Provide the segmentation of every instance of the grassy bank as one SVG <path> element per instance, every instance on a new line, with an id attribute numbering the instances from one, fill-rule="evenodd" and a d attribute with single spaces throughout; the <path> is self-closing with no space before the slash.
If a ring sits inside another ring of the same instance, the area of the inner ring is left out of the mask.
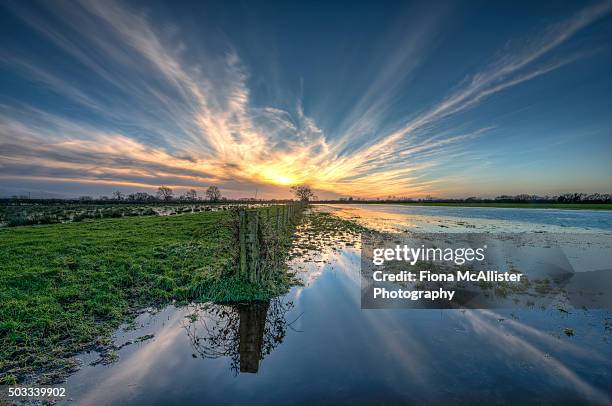
<path id="1" fill-rule="evenodd" d="M 440 206 L 463 207 L 479 207 L 502 208 L 518 208 L 541 209 L 556 209 L 579 210 L 612 210 L 612 204 L 604 203 L 503 203 L 499 202 L 483 203 L 457 202 L 399 202 L 381 203 L 372 202 L 364 204 L 396 204 L 416 206 Z M 357 204 L 362 202 L 353 202 Z"/>
<path id="2" fill-rule="evenodd" d="M 289 280 L 269 281 L 264 285 L 246 284 L 234 276 L 238 250 L 236 235 L 236 212 L 229 210 L 167 217 L 138 217 L 115 219 L 87 220 L 79 223 L 19 227 L 0 230 L 0 382 L 25 382 L 33 372 L 44 382 L 53 381 L 75 365 L 71 355 L 88 348 L 108 343 L 109 334 L 143 306 L 162 305 L 172 300 L 182 301 L 203 300 L 225 301 L 264 298 L 277 294 L 288 286 Z"/>

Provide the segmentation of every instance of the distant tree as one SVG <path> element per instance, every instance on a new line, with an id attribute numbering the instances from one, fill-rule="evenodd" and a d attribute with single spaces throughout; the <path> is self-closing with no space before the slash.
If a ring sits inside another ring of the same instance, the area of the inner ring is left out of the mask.
<path id="1" fill-rule="evenodd" d="M 168 201 L 173 199 L 173 190 L 170 188 L 166 186 L 163 185 L 158 188 L 157 195 L 160 200 Z"/>
<path id="2" fill-rule="evenodd" d="M 186 200 L 191 201 L 197 200 L 197 191 L 194 189 L 190 189 L 183 194 L 183 198 Z"/>
<path id="3" fill-rule="evenodd" d="M 569 195 L 569 199 L 567 200 L 571 200 L 573 202 L 580 202 L 585 199 L 585 194 L 583 193 L 571 193 L 567 195 Z"/>
<path id="4" fill-rule="evenodd" d="M 129 194 L 126 199 L 133 202 L 147 202 L 145 201 L 155 200 L 155 196 L 153 196 L 143 192 L 138 192 L 130 194 Z"/>
<path id="5" fill-rule="evenodd" d="M 124 194 L 120 191 L 116 191 L 112 193 L 114 199 L 120 201 L 124 199 Z"/>
<path id="6" fill-rule="evenodd" d="M 148 202 L 153 201 L 156 199 L 155 196 L 152 195 L 145 192 L 136 192 L 138 193 L 134 193 L 134 200 L 140 202 Z"/>
<path id="7" fill-rule="evenodd" d="M 90 196 L 80 196 L 79 199 L 79 201 L 91 201 L 94 199 Z"/>
<path id="8" fill-rule="evenodd" d="M 594 193 L 592 194 L 586 195 L 582 197 L 582 201 L 596 203 L 594 202 L 601 203 L 609 203 L 612 199 L 612 195 L 608 194 L 598 193 Z"/>
<path id="9" fill-rule="evenodd" d="M 222 196 L 220 191 L 218 187 L 213 185 L 209 187 L 208 187 L 206 191 L 206 195 L 208 200 L 212 202 L 217 202 L 222 199 L 221 198 Z"/>
<path id="10" fill-rule="evenodd" d="M 513 200 L 513 197 L 508 195 L 500 195 L 495 198 L 495 200 L 502 201 L 509 201 Z"/>
<path id="11" fill-rule="evenodd" d="M 303 202 L 309 202 L 310 200 L 314 200 L 316 197 L 312 191 L 311 187 L 307 185 L 299 185 L 295 186 L 292 186 L 291 189 L 292 193 L 296 196 L 297 199 Z"/>
<path id="12" fill-rule="evenodd" d="M 532 200 L 532 196 L 527 194 L 519 194 L 514 197 L 515 200 L 520 202 L 524 202 Z"/>

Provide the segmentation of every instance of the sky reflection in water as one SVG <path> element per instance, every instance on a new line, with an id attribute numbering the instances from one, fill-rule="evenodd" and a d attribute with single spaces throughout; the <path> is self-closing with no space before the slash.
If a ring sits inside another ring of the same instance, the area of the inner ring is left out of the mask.
<path id="1" fill-rule="evenodd" d="M 168 308 L 154 315 L 145 314 L 138 319 L 144 326 L 134 331 L 117 333 L 117 344 L 151 333 L 156 335 L 153 339 L 122 347 L 119 361 L 106 366 L 85 366 L 68 380 L 67 393 L 79 404 L 90 404 L 251 403 L 299 403 L 324 400 L 328 402 L 383 401 L 439 402 L 443 400 L 493 402 L 542 401 L 610 403 L 610 373 L 612 369 L 609 322 L 612 315 L 609 310 L 574 310 L 567 314 L 554 309 L 508 310 L 408 310 L 402 309 L 360 310 L 360 255 L 357 246 L 335 251 L 329 249 L 312 259 L 292 263 L 305 283 L 285 296 L 269 303 L 253 305 Z M 562 334 L 565 327 L 572 327 L 576 333 L 572 338 Z M 595 218 L 581 224 L 603 221 L 594 213 Z M 536 224 L 551 223 L 548 217 Z M 195 314 L 198 320 L 192 322 L 188 316 Z M 383 208 L 395 216 L 394 208 Z M 610 222 L 609 213 L 602 224 Z"/>

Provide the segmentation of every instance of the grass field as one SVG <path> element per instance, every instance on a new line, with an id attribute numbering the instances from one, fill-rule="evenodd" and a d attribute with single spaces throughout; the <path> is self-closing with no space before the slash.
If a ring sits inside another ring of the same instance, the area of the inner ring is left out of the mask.
<path id="1" fill-rule="evenodd" d="M 72 354 L 94 346 L 106 344 L 111 331 L 130 318 L 136 310 L 146 306 L 161 305 L 171 301 L 211 300 L 223 301 L 264 298 L 287 288 L 288 283 L 268 283 L 264 285 L 246 285 L 234 276 L 237 252 L 235 211 L 228 210 L 173 216 L 159 216 L 88 220 L 82 222 L 0 229 L 0 383 L 23 382 L 34 371 L 38 377 L 45 371 L 49 374 L 42 381 L 51 381 L 73 367 Z"/>

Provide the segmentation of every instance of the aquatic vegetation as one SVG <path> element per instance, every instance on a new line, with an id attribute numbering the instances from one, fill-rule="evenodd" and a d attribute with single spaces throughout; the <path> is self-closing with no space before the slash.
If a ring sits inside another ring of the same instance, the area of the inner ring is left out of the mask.
<path id="1" fill-rule="evenodd" d="M 312 210 L 308 214 L 302 224 L 297 227 L 296 232 L 296 238 L 291 249 L 291 257 L 299 256 L 309 251 L 320 251 L 326 248 L 331 248 L 336 249 L 342 246 L 352 246 L 356 244 L 360 234 L 364 232 L 371 232 L 368 228 L 364 227 L 353 221 L 341 218 L 331 213 L 316 210 Z"/>
<path id="2" fill-rule="evenodd" d="M 137 342 L 143 342 L 154 338 L 155 337 L 154 334 L 148 334 L 141 336 L 137 337 L 134 341 Z"/>

